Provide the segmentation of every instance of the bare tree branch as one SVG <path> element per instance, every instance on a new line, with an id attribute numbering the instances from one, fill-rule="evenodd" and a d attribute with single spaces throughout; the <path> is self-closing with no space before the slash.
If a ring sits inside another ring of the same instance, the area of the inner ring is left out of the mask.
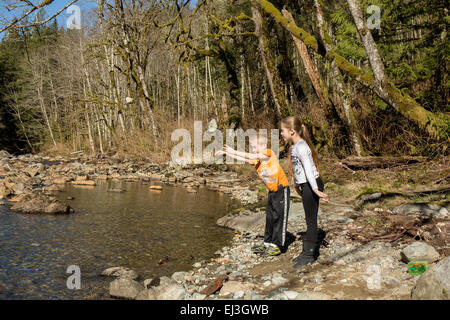
<path id="1" fill-rule="evenodd" d="M 40 21 L 24 25 L 17 25 L 17 23 L 21 21 L 35 11 L 48 5 L 54 2 L 54 0 L 43 0 L 40 4 L 36 6 L 29 2 L 30 1 L 24 1 L 29 4 L 33 6 L 33 8 L 28 11 L 19 18 L 14 19 L 6 26 L 0 30 L 0 34 L 1 33 L 13 27 L 18 28 L 20 28 L 40 25 L 44 24 L 51 20 L 57 16 L 63 11 L 71 5 L 78 1 L 79 0 L 73 0 L 68 4 L 52 16 L 44 21 Z"/>

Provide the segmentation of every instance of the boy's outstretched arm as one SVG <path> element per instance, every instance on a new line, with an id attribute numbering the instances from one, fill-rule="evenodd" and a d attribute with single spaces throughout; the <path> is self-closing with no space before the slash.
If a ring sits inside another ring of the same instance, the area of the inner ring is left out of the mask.
<path id="1" fill-rule="evenodd" d="M 229 153 L 222 150 L 220 150 L 216 152 L 215 156 L 222 155 L 227 155 L 237 160 L 245 161 L 246 162 L 250 164 L 253 164 L 254 162 L 255 161 L 244 157 L 242 157 L 238 155 Z"/>
<path id="2" fill-rule="evenodd" d="M 241 151 L 234 150 L 234 149 L 226 145 L 225 145 L 223 149 L 229 155 L 233 154 L 241 157 L 246 158 L 253 160 L 257 160 L 259 159 L 264 161 L 269 159 L 270 157 L 269 158 L 266 154 L 260 153 L 249 153 Z"/>

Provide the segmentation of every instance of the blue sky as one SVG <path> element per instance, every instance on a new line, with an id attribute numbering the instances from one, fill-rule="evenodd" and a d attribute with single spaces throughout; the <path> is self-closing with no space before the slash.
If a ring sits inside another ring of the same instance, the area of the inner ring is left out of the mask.
<path id="1" fill-rule="evenodd" d="M 18 9 L 12 12 L 8 12 L 4 7 L 3 3 L 0 3 L 0 14 L 2 26 L 6 25 L 5 20 L 10 21 L 16 17 L 20 17 L 24 13 L 22 9 Z M 72 0 L 55 0 L 53 3 L 45 7 L 46 17 L 47 18 L 51 16 L 57 12 L 70 2 Z M 79 0 L 75 3 L 81 10 L 82 20 L 83 22 L 83 12 L 89 11 L 97 6 L 96 0 Z M 66 10 L 59 14 L 56 18 L 59 26 L 63 26 L 66 27 L 67 22 L 71 14 Z M 29 16 L 29 20 L 34 20 L 36 11 Z M 33 4 L 37 4 L 42 2 L 42 0 L 32 0 Z M 198 0 L 192 0 L 191 4 L 195 6 Z M 6 32 L 0 33 L 0 39 L 2 39 Z M 7 1 L 0 0 L 1 2 L 6 2 Z"/>

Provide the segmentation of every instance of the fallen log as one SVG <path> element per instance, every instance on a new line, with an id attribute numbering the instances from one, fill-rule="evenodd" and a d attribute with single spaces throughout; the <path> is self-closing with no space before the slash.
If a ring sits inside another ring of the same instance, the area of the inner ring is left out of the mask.
<path id="1" fill-rule="evenodd" d="M 404 157 L 380 157 L 370 156 L 362 157 L 353 156 L 343 159 L 340 164 L 354 170 L 367 170 L 375 168 L 386 168 L 423 162 L 427 159 L 424 157 L 402 156 Z"/>
<path id="2" fill-rule="evenodd" d="M 383 197 L 383 199 L 396 196 L 408 198 L 424 195 L 435 194 L 446 194 L 450 192 L 450 184 L 446 184 L 448 185 L 444 185 L 431 188 L 423 188 L 407 189 L 400 191 L 382 191 L 376 192 L 375 189 L 372 193 L 368 193 L 360 194 L 355 200 L 355 208 L 359 210 L 368 202 L 373 202 L 380 201 Z"/>

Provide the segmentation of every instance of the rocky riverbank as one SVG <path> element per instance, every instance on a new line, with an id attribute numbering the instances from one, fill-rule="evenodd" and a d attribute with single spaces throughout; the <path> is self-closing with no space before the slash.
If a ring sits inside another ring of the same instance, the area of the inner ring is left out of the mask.
<path id="1" fill-rule="evenodd" d="M 306 299 L 398 299 L 423 298 L 448 299 L 450 258 L 445 256 L 444 246 L 435 248 L 424 241 L 406 241 L 400 243 L 378 240 L 363 243 L 351 239 L 346 229 L 358 227 L 355 220 L 346 217 L 342 212 L 349 214 L 355 212 L 350 208 L 339 207 L 334 210 L 320 210 L 320 226 L 327 231 L 327 246 L 322 248 L 318 261 L 311 265 L 298 270 L 293 269 L 291 259 L 300 253 L 301 241 L 295 241 L 291 243 L 286 253 L 276 257 L 262 258 L 252 253 L 250 248 L 254 245 L 261 243 L 264 224 L 261 217 L 264 213 L 262 208 L 250 212 L 244 211 L 231 217 L 219 219 L 218 223 L 227 225 L 241 231 L 237 232 L 231 245 L 219 250 L 211 260 L 198 262 L 193 265 L 193 270 L 186 272 L 176 272 L 170 277 L 163 277 L 159 279 L 146 279 L 141 283 L 129 278 L 112 281 L 109 294 L 118 297 L 136 299 L 242 299 L 248 300 L 261 299 L 301 300 Z M 291 209 L 288 230 L 293 233 L 291 240 L 306 228 L 301 202 L 293 202 Z M 420 276 L 409 275 L 407 262 L 412 260 L 429 261 L 431 270 Z M 439 222 L 443 234 L 448 235 L 448 220 L 444 219 Z M 432 270 L 437 270 L 436 275 L 430 276 Z"/>
<path id="2" fill-rule="evenodd" d="M 287 250 L 281 256 L 262 258 L 253 254 L 250 248 L 254 245 L 261 243 L 265 220 L 265 196 L 257 182 L 246 179 L 226 165 L 197 166 L 193 165 L 183 167 L 137 161 L 115 157 L 99 159 L 86 157 L 46 157 L 38 155 L 24 155 L 16 157 L 0 151 L 0 197 L 13 211 L 29 213 L 71 214 L 70 199 L 65 202 L 58 202 L 54 196 L 68 182 L 79 188 L 94 188 L 97 179 L 118 179 L 141 182 L 157 189 L 165 184 L 184 186 L 187 192 L 195 193 L 198 188 L 204 187 L 222 192 L 241 201 L 245 206 L 216 221 L 218 225 L 234 229 L 236 233 L 231 244 L 218 251 L 213 259 L 196 262 L 190 271 L 174 273 L 171 277 L 163 277 L 155 279 L 141 279 L 134 271 L 119 267 L 104 272 L 104 276 L 118 277 L 110 283 L 109 293 L 112 297 L 132 299 L 312 299 L 405 299 L 416 298 L 448 299 L 450 287 L 449 273 L 450 257 L 448 212 L 450 208 L 446 198 L 445 180 L 439 180 L 439 202 L 418 203 L 405 199 L 391 203 L 380 200 L 385 193 L 354 190 L 355 195 L 348 201 L 338 201 L 344 197 L 339 195 L 339 185 L 334 182 L 326 183 L 325 192 L 329 193 L 332 201 L 328 204 L 322 203 L 319 214 L 319 226 L 327 232 L 318 262 L 297 270 L 293 270 L 291 259 L 299 254 L 301 249 L 301 233 L 306 230 L 303 208 L 299 198 L 292 192 L 288 229 L 289 233 Z M 411 260 L 427 260 L 431 269 L 420 276 L 409 275 L 407 263 Z"/>

